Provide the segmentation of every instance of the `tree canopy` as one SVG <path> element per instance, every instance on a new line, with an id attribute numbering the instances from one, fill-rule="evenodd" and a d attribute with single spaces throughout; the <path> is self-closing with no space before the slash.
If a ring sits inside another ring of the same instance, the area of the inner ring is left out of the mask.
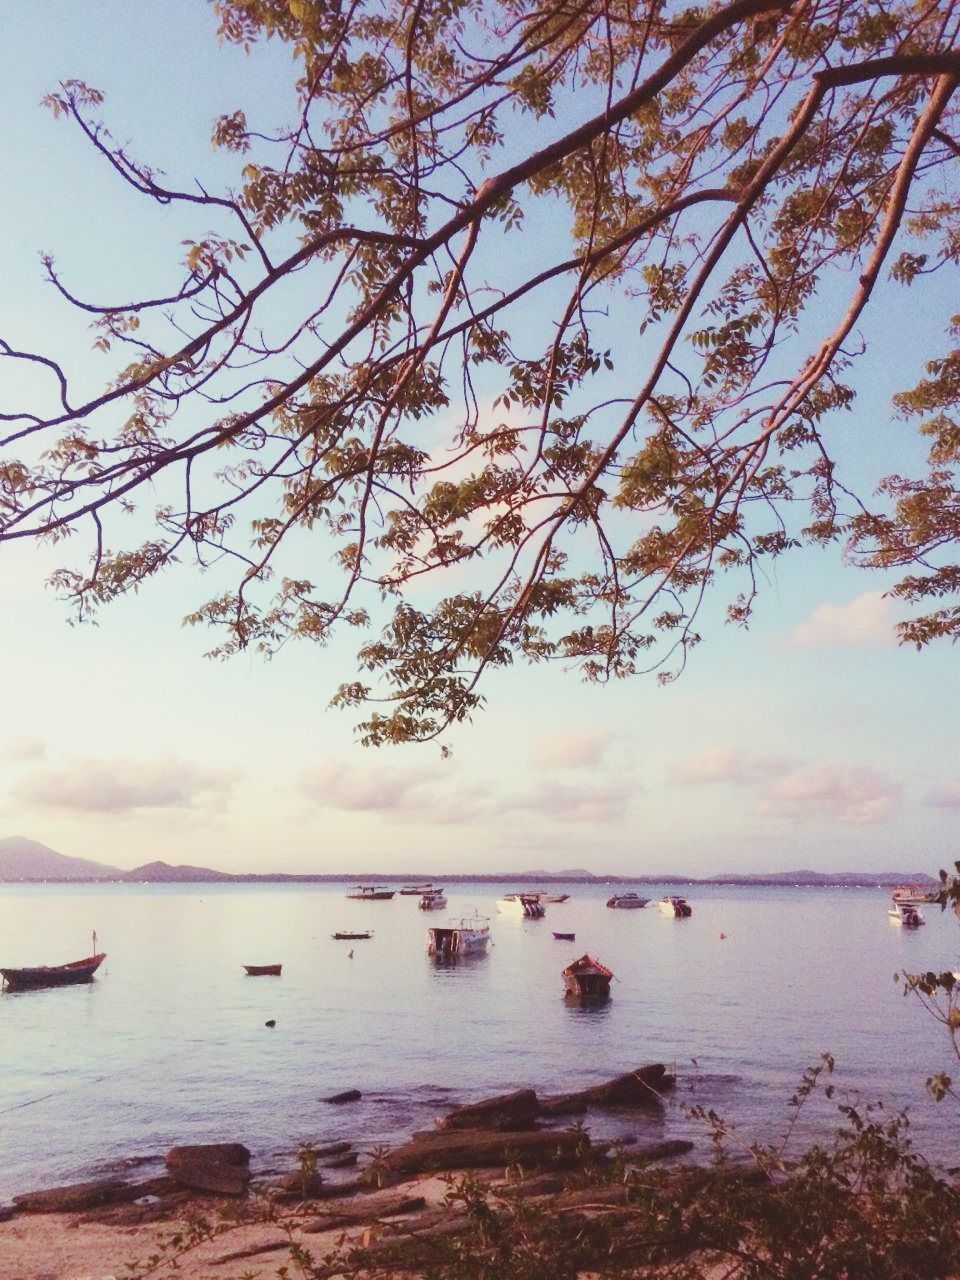
<path id="1" fill-rule="evenodd" d="M 364 708 L 366 741 L 431 738 L 476 707 L 483 671 L 518 659 L 564 661 L 596 681 L 655 669 L 670 679 L 698 640 L 697 615 L 708 589 L 722 592 L 731 621 L 749 619 L 765 561 L 803 543 L 839 542 L 858 564 L 902 570 L 894 591 L 914 608 L 900 635 L 918 645 L 960 634 L 959 351 L 952 348 L 960 322 L 930 282 L 956 268 L 960 247 L 957 183 L 960 4 L 952 0 L 740 0 L 696 7 L 642 0 L 216 0 L 221 39 L 247 46 L 274 38 L 292 50 L 298 110 L 286 128 L 274 130 L 243 102 L 213 123 L 213 144 L 235 158 L 235 185 L 220 192 L 169 183 L 103 125 L 103 94 L 79 81 L 65 82 L 46 100 L 143 200 L 175 209 L 188 238 L 160 296 L 81 298 L 50 256 L 45 275 L 63 303 L 88 313 L 109 373 L 92 399 L 75 390 L 90 352 L 22 350 L 13 334 L 0 335 L 0 355 L 45 378 L 30 403 L 0 405 L 0 540 L 84 538 L 82 558 L 54 578 L 83 615 L 177 562 L 202 567 L 215 591 L 189 618 L 219 629 L 218 655 L 358 628 L 360 679 L 342 685 L 334 701 Z M 865 308 L 878 289 L 911 290 L 910 303 L 942 307 L 943 348 L 904 375 L 891 412 L 917 423 L 929 446 L 926 465 L 852 485 L 836 455 L 836 422 L 852 410 L 883 310 Z"/>

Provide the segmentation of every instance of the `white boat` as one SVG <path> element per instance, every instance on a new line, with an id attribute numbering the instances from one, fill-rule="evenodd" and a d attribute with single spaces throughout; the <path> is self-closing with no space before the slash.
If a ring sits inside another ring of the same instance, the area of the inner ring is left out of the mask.
<path id="1" fill-rule="evenodd" d="M 894 901 L 888 910 L 888 918 L 895 924 L 910 928 L 916 928 L 926 923 L 919 906 L 908 903 Z"/>
<path id="2" fill-rule="evenodd" d="M 546 910 L 538 893 L 514 893 L 497 900 L 496 906 L 499 913 L 506 915 L 511 915 L 529 919 L 539 919 L 545 916 Z"/>
<path id="3" fill-rule="evenodd" d="M 427 953 L 444 959 L 467 954 L 485 952 L 490 940 L 490 918 L 475 913 L 472 917 L 463 917 L 456 921 L 450 921 L 444 926 L 431 927 L 427 931 Z"/>
<path id="4" fill-rule="evenodd" d="M 442 889 L 437 888 L 426 891 L 420 896 L 418 904 L 419 909 L 424 911 L 440 909 L 447 906 L 447 900 Z"/>
<path id="5" fill-rule="evenodd" d="M 616 909 L 640 909 L 648 905 L 649 899 L 641 896 L 634 892 L 629 892 L 624 894 L 614 895 L 606 901 L 606 907 Z"/>
<path id="6" fill-rule="evenodd" d="M 914 884 L 899 884 L 894 887 L 891 894 L 893 904 L 910 905 L 916 906 L 936 901 L 938 894 L 937 890 Z"/>
<path id="7" fill-rule="evenodd" d="M 675 895 L 666 895 L 658 901 L 658 908 L 662 914 L 679 918 L 692 916 L 692 909 L 684 897 Z"/>

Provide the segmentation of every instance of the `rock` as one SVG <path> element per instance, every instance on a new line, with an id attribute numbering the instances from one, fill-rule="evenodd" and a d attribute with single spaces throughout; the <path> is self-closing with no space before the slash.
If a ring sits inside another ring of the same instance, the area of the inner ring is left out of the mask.
<path id="1" fill-rule="evenodd" d="M 18 1211 L 42 1213 L 67 1212 L 78 1212 L 110 1204 L 118 1204 L 135 1199 L 141 1193 L 138 1187 L 120 1180 L 112 1179 L 103 1181 L 91 1181 L 25 1193 L 13 1197 L 13 1205 Z"/>
<path id="2" fill-rule="evenodd" d="M 587 1111 L 588 1101 L 582 1094 L 570 1094 L 540 1099 L 540 1114 L 545 1117 L 575 1114 L 582 1114 Z"/>
<path id="3" fill-rule="evenodd" d="M 389 1193 L 385 1195 L 366 1195 L 338 1201 L 327 1210 L 304 1224 L 304 1232 L 317 1233 L 376 1219 L 416 1213 L 426 1208 L 425 1197 Z"/>
<path id="4" fill-rule="evenodd" d="M 660 1095 L 670 1090 L 675 1082 L 675 1078 L 667 1073 L 663 1064 L 651 1064 L 615 1078 L 609 1082 L 573 1093 L 547 1098 L 541 1101 L 541 1114 L 546 1116 L 576 1113 L 591 1105 L 659 1107 Z"/>
<path id="5" fill-rule="evenodd" d="M 11 1205 L 0 1205 L 0 1222 L 7 1221 L 15 1215 L 16 1209 Z"/>
<path id="6" fill-rule="evenodd" d="M 324 1162 L 323 1168 L 334 1170 L 351 1167 L 357 1165 L 358 1156 L 358 1152 L 348 1152 L 328 1161 Z"/>
<path id="7" fill-rule="evenodd" d="M 389 1152 L 368 1171 L 368 1176 L 375 1176 L 380 1170 L 403 1174 L 473 1167 L 494 1167 L 513 1163 L 532 1164 L 562 1164 L 574 1162 L 586 1145 L 587 1150 L 597 1151 L 581 1133 L 570 1131 L 549 1132 L 536 1130 L 508 1131 L 467 1130 L 451 1132 L 436 1132 L 417 1135 L 413 1141 Z"/>
<path id="8" fill-rule="evenodd" d="M 236 1143 L 187 1145 L 172 1148 L 166 1155 L 166 1166 L 171 1177 L 181 1184 L 194 1189 L 218 1194 L 245 1195 L 250 1179 L 249 1161 L 251 1152 L 242 1144 Z"/>
<path id="9" fill-rule="evenodd" d="M 328 1097 L 324 1099 L 327 1103 L 340 1104 L 352 1102 L 360 1100 L 363 1097 L 361 1091 L 356 1089 L 350 1089 Z"/>
<path id="10" fill-rule="evenodd" d="M 531 1089 L 522 1089 L 512 1093 L 495 1097 L 461 1107 L 439 1120 L 436 1125 L 442 1130 L 457 1130 L 488 1129 L 516 1131 L 534 1127 L 540 1106 L 536 1093 Z"/>
<path id="11" fill-rule="evenodd" d="M 304 1199 L 314 1199 L 323 1196 L 325 1192 L 323 1176 L 317 1172 L 305 1172 L 297 1170 L 290 1173 L 281 1178 L 278 1185 L 282 1191 L 291 1193 L 293 1197 Z"/>

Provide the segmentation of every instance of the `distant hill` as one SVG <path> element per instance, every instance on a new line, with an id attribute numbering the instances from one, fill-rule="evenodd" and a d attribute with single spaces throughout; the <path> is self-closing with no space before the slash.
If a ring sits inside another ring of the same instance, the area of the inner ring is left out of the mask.
<path id="1" fill-rule="evenodd" d="M 808 870 L 751 874 L 735 874 L 717 875 L 699 883 L 727 884 L 808 885 L 838 886 L 847 885 L 854 887 L 908 883 L 936 885 L 940 881 L 924 872 L 847 872 L 825 873 Z"/>
<path id="2" fill-rule="evenodd" d="M 0 881 L 32 880 L 80 880 L 114 878 L 122 873 L 114 866 L 86 859 L 64 855 L 36 841 L 20 836 L 14 836 L 0 839 Z"/>
<path id="3" fill-rule="evenodd" d="M 117 878 L 126 882 L 149 882 L 154 883 L 228 881 L 240 878 L 208 868 L 185 865 L 170 865 L 163 861 L 154 861 L 129 871 L 118 874 Z"/>

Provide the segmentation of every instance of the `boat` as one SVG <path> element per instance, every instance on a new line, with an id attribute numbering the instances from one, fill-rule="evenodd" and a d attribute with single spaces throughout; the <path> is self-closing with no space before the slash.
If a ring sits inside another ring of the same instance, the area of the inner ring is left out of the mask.
<path id="1" fill-rule="evenodd" d="M 559 893 L 544 891 L 538 891 L 537 896 L 545 903 L 559 904 L 569 900 L 570 895 L 566 893 Z"/>
<path id="2" fill-rule="evenodd" d="M 659 900 L 658 907 L 662 914 L 680 918 L 692 916 L 692 909 L 683 896 L 667 895 Z"/>
<path id="3" fill-rule="evenodd" d="M 430 882 L 425 882 L 421 884 L 411 884 L 401 887 L 397 892 L 402 896 L 421 896 L 426 893 L 434 891 L 435 886 Z"/>
<path id="4" fill-rule="evenodd" d="M 916 906 L 929 903 L 936 902 L 940 891 L 916 884 L 897 884 L 891 892 L 891 898 L 894 904 L 911 905 Z"/>
<path id="5" fill-rule="evenodd" d="M 566 998 L 586 1001 L 603 1001 L 609 998 L 611 981 L 614 976 L 611 970 L 587 953 L 566 967 L 562 972 Z"/>
<path id="6" fill-rule="evenodd" d="M 616 894 L 610 897 L 606 902 L 607 908 L 622 909 L 637 909 L 645 907 L 650 900 L 641 896 L 634 892 L 629 892 L 622 894 Z"/>
<path id="7" fill-rule="evenodd" d="M 559 932 L 553 931 L 553 937 L 555 940 L 570 941 L 574 941 L 576 935 L 572 932 Z"/>
<path id="8" fill-rule="evenodd" d="M 380 886 L 357 885 L 354 890 L 346 895 L 348 899 L 369 900 L 391 900 L 397 891 Z"/>
<path id="9" fill-rule="evenodd" d="M 443 908 L 447 906 L 447 900 L 442 889 L 431 889 L 422 894 L 418 903 L 419 910 L 434 910 Z"/>
<path id="10" fill-rule="evenodd" d="M 542 919 L 546 913 L 546 909 L 538 893 L 514 893 L 497 900 L 496 904 L 498 912 L 507 915 L 514 915 L 529 919 Z"/>
<path id="11" fill-rule="evenodd" d="M 337 931 L 330 936 L 336 940 L 365 940 L 373 937 L 373 931 Z"/>
<path id="12" fill-rule="evenodd" d="M 93 980 L 94 974 L 106 957 L 106 953 L 99 953 L 89 957 L 57 966 L 43 966 L 23 968 L 4 968 L 0 970 L 3 985 L 10 991 L 18 991 L 87 983 Z"/>
<path id="13" fill-rule="evenodd" d="M 430 927 L 427 931 L 427 954 L 441 958 L 451 958 L 463 955 L 485 952 L 490 942 L 490 918 L 475 913 L 472 917 L 463 917 L 444 926 Z"/>
<path id="14" fill-rule="evenodd" d="M 282 964 L 267 964 L 265 965 L 245 965 L 243 966 L 248 976 L 281 976 Z"/>
<path id="15" fill-rule="evenodd" d="M 888 916 L 893 923 L 909 928 L 916 928 L 926 923 L 919 906 L 894 901 L 888 910 Z"/>

